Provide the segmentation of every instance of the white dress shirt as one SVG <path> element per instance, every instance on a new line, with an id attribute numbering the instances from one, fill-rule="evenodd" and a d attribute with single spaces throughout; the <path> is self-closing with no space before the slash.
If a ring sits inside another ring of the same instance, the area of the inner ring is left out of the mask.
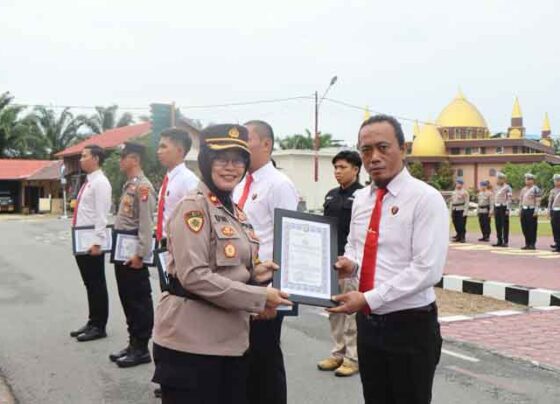
<path id="1" fill-rule="evenodd" d="M 252 174 L 253 178 L 253 182 L 250 187 L 248 196 L 243 209 L 250 221 L 260 242 L 259 253 L 259 258 L 263 261 L 268 260 L 272 260 L 273 256 L 274 209 L 279 208 L 290 210 L 297 210 L 299 199 L 298 193 L 293 183 L 288 177 L 273 166 L 271 161 Z M 234 188 L 233 198 L 234 202 L 238 203 L 243 193 L 246 177 Z"/>
<path id="2" fill-rule="evenodd" d="M 188 169 L 184 163 L 181 163 L 167 173 L 168 179 L 163 214 L 163 230 L 162 228 L 163 237 L 166 237 L 166 230 L 165 225 L 179 202 L 187 193 L 196 189 L 200 180 L 197 177 L 192 171 Z M 161 198 L 162 188 L 160 188 L 158 195 L 158 202 Z"/>
<path id="3" fill-rule="evenodd" d="M 434 285 L 441 280 L 447 255 L 449 232 L 449 223 L 447 207 L 441 194 L 434 188 L 411 176 L 405 167 L 387 186 L 388 192 L 383 199 L 379 233 L 374 289 L 363 293 L 373 314 L 382 314 L 424 306 L 432 303 L 435 299 Z M 353 205 L 350 231 L 344 255 L 361 266 L 365 241 L 372 212 L 377 194 L 372 186 L 356 191 Z"/>
<path id="4" fill-rule="evenodd" d="M 87 182 L 84 189 L 82 190 L 77 208 L 76 227 L 85 226 L 94 226 L 95 230 L 94 245 L 103 245 L 106 237 L 105 229 L 107 225 L 111 204 L 112 187 L 109 181 L 101 169 L 92 172 L 87 175 Z"/>

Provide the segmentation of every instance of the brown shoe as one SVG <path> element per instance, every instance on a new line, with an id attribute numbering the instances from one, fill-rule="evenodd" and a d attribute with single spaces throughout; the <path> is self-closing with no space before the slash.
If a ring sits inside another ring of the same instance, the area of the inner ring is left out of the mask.
<path id="1" fill-rule="evenodd" d="M 353 375 L 359 372 L 359 368 L 357 363 L 350 360 L 345 359 L 342 364 L 342 365 L 338 367 L 335 371 L 335 376 L 342 377 L 348 377 Z"/>
<path id="2" fill-rule="evenodd" d="M 324 371 L 332 371 L 340 367 L 343 363 L 343 359 L 341 358 L 337 358 L 330 356 L 332 357 L 330 357 L 319 362 L 317 364 L 318 369 Z"/>

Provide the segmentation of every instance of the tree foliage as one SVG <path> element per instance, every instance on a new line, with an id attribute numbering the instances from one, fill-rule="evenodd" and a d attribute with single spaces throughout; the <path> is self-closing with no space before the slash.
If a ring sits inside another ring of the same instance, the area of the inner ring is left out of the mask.
<path id="1" fill-rule="evenodd" d="M 118 105 L 112 105 L 108 107 L 99 106 L 95 107 L 96 112 L 89 117 L 81 115 L 80 118 L 85 126 L 89 128 L 94 133 L 98 134 L 106 131 L 112 129 L 130 125 L 134 123 L 134 120 L 132 114 L 128 112 L 123 113 L 119 118 L 118 115 Z"/>
<path id="2" fill-rule="evenodd" d="M 293 149 L 300 150 L 314 150 L 314 137 L 309 129 L 305 129 L 305 135 L 301 134 L 296 134 L 284 137 L 278 141 L 280 149 L 285 150 Z M 319 134 L 319 148 L 338 147 L 344 146 L 343 142 L 340 140 L 333 139 L 332 134 L 324 133 L 326 134 Z"/>
<path id="3" fill-rule="evenodd" d="M 425 181 L 425 176 L 424 169 L 421 162 L 416 161 L 412 162 L 408 165 L 408 169 L 411 175 L 416 178 Z"/>

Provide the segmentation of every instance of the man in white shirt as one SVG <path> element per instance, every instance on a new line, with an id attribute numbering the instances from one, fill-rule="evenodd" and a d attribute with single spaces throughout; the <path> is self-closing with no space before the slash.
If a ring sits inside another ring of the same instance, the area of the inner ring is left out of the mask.
<path id="1" fill-rule="evenodd" d="M 71 336 L 82 342 L 106 337 L 105 329 L 108 317 L 108 295 L 104 267 L 104 254 L 101 247 L 105 242 L 106 235 L 105 230 L 111 205 L 111 198 L 112 188 L 107 178 L 101 169 L 105 156 L 104 150 L 96 145 L 86 145 L 82 152 L 80 162 L 81 169 L 87 173 L 87 177 L 81 188 L 77 197 L 77 201 L 72 220 L 72 227 L 94 226 L 95 232 L 92 244 L 87 255 L 77 255 L 76 259 L 88 296 L 89 317 L 86 325 L 70 333 Z"/>
<path id="2" fill-rule="evenodd" d="M 196 189 L 199 181 L 195 174 L 185 166 L 185 158 L 191 148 L 192 142 L 190 135 L 186 130 L 175 128 L 170 128 L 161 132 L 158 146 L 157 155 L 159 161 L 167 170 L 158 194 L 158 200 L 156 218 L 156 237 L 161 247 L 167 247 L 166 240 L 167 236 L 165 227 L 168 220 L 179 201 L 189 192 Z M 160 287 L 163 293 L 167 287 L 165 279 L 160 279 Z M 157 398 L 161 396 L 161 391 L 158 387 L 154 392 Z"/>
<path id="3" fill-rule="evenodd" d="M 273 256 L 274 209 L 279 208 L 293 210 L 297 210 L 299 198 L 296 188 L 291 180 L 273 166 L 271 159 L 274 143 L 274 135 L 271 127 L 266 121 L 248 121 L 245 125 L 249 132 L 249 146 L 251 153 L 251 161 L 248 173 L 244 179 L 234 190 L 233 199 L 247 215 L 260 242 L 259 257 L 262 261 L 272 260 Z M 283 316 L 274 314 L 272 319 L 256 318 L 251 322 L 249 357 L 249 374 L 248 387 L 250 404 L 285 404 L 287 400 L 286 379 L 282 351 L 280 345 L 282 320 Z"/>
<path id="4" fill-rule="evenodd" d="M 356 191 L 348 240 L 343 257 L 339 257 L 335 265 L 341 276 L 350 276 L 359 271 L 359 290 L 333 297 L 341 305 L 328 311 L 350 313 L 357 312 L 359 366 L 365 403 L 425 404 L 431 402 L 433 377 L 440 357 L 441 340 L 433 287 L 441 278 L 446 259 L 449 233 L 449 222 L 446 205 L 440 193 L 429 185 L 412 177 L 404 165 L 405 151 L 404 134 L 397 120 L 390 116 L 378 115 L 363 122 L 359 134 L 359 148 L 364 166 L 374 182 L 373 186 Z"/>
<path id="5" fill-rule="evenodd" d="M 195 190 L 199 182 L 199 180 L 193 172 L 187 168 L 184 161 L 186 156 L 190 150 L 192 143 L 190 136 L 186 130 L 175 128 L 165 129 L 161 134 L 157 152 L 158 160 L 167 170 L 158 194 L 158 204 L 156 226 L 156 238 L 165 245 L 166 233 L 165 224 L 179 201 L 189 192 Z"/>

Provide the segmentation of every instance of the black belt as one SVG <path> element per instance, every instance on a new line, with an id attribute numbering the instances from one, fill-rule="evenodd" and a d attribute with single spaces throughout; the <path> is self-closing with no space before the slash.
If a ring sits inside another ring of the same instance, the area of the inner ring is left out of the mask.
<path id="1" fill-rule="evenodd" d="M 427 314 L 434 312 L 437 316 L 438 307 L 437 309 L 436 301 L 432 303 L 422 307 L 398 311 L 380 315 L 376 314 L 371 314 L 366 317 L 369 319 L 375 321 L 388 321 L 411 320 L 421 318 L 425 318 Z"/>
<path id="2" fill-rule="evenodd" d="M 452 206 L 463 206 L 466 204 L 462 203 L 456 203 L 452 204 Z"/>
<path id="3" fill-rule="evenodd" d="M 194 294 L 186 290 L 180 283 L 177 279 L 169 275 L 168 280 L 169 278 L 169 283 L 167 291 L 172 295 L 173 295 L 194 300 L 200 300 L 200 298 Z"/>
<path id="4" fill-rule="evenodd" d="M 159 248 L 162 249 L 167 249 L 167 240 L 166 238 L 162 238 L 159 242 Z"/>

